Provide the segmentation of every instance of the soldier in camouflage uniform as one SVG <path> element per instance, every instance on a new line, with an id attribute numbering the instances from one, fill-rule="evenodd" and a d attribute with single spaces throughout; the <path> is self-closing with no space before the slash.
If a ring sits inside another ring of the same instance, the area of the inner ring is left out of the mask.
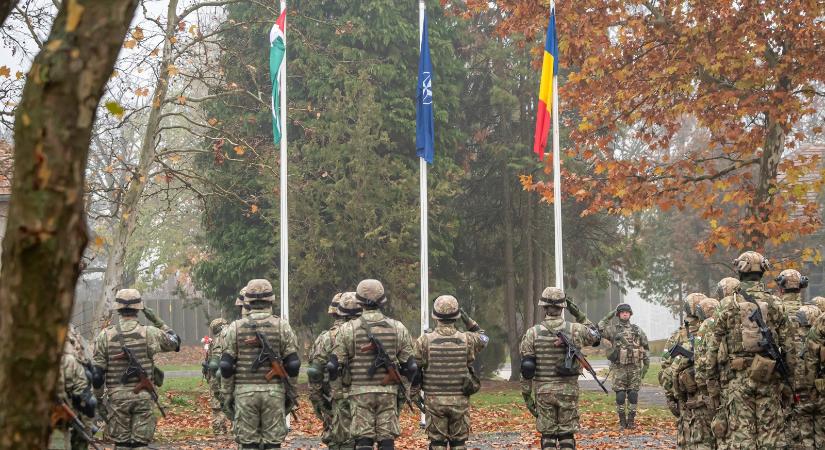
<path id="1" fill-rule="evenodd" d="M 634 428 L 638 401 L 638 392 L 641 386 L 641 381 L 644 377 L 649 367 L 649 344 L 645 333 L 635 324 L 631 324 L 632 309 L 629 304 L 619 304 L 615 311 L 610 313 L 599 322 L 598 327 L 602 337 L 609 340 L 613 346 L 609 358 L 611 365 L 612 388 L 616 393 L 617 413 L 621 428 Z M 617 322 L 612 321 L 613 317 L 619 317 Z M 628 405 L 626 410 L 625 404 L 626 400 Z"/>
<path id="2" fill-rule="evenodd" d="M 806 408 L 805 413 L 813 419 L 813 423 L 809 427 L 802 441 L 805 445 L 810 445 L 809 438 L 813 436 L 813 448 L 820 449 L 825 447 L 825 313 L 821 313 L 813 323 L 806 340 L 804 354 L 802 355 L 804 367 L 805 381 L 804 386 L 811 395 L 811 399 Z"/>
<path id="3" fill-rule="evenodd" d="M 133 376 L 124 381 L 122 377 L 126 372 L 129 361 L 121 350 L 124 345 L 130 349 L 150 380 L 156 384 L 161 382 L 157 378 L 153 357 L 160 352 L 180 351 L 180 338 L 151 309 L 144 306 L 139 292 L 134 289 L 123 289 L 117 292 L 113 310 L 121 316 L 115 323 L 102 330 L 95 340 L 92 381 L 96 389 L 105 386 L 108 397 L 108 413 L 107 434 L 115 443 L 115 449 L 145 449 L 152 440 L 156 427 L 156 418 L 154 414 L 154 403 L 147 389 L 142 389 L 137 393 L 133 392 L 139 381 L 138 376 Z M 154 325 L 141 325 L 137 320 L 138 311 L 143 311 L 144 316 Z"/>
<path id="4" fill-rule="evenodd" d="M 323 424 L 322 441 L 331 449 L 353 449 L 354 441 L 349 431 L 351 420 L 349 408 L 349 403 L 339 377 L 334 381 L 330 381 L 326 368 L 337 335 L 340 328 L 344 323 L 360 316 L 363 308 L 358 304 L 354 291 L 343 294 L 339 293 L 335 295 L 328 309 L 328 313 L 334 318 L 333 326 L 319 335 L 314 344 L 309 357 L 309 366 L 307 373 L 309 382 L 310 398 L 316 415 Z"/>
<path id="5" fill-rule="evenodd" d="M 798 313 L 804 304 L 801 290 L 808 286 L 808 278 L 800 274 L 796 269 L 785 269 L 774 280 L 777 284 L 782 307 L 786 315 L 790 329 L 790 335 L 793 340 L 794 348 L 797 355 L 801 354 L 805 338 L 810 326 L 804 328 L 800 323 Z M 794 448 L 800 448 L 801 432 L 801 426 L 797 422 L 800 411 L 799 405 L 794 406 L 792 402 L 787 402 L 782 406 L 785 406 L 787 441 L 794 444 Z M 802 370 L 798 370 L 795 375 L 794 385 L 795 395 L 800 396 L 801 377 L 805 376 Z"/>
<path id="6" fill-rule="evenodd" d="M 426 428 L 431 450 L 465 450 L 470 428 L 469 397 L 480 389 L 480 383 L 471 366 L 477 355 L 487 344 L 488 338 L 478 324 L 459 308 L 458 302 L 453 296 L 444 295 L 435 299 L 431 317 L 437 321 L 435 329 L 420 336 L 415 343 L 414 350 L 415 359 L 420 366 L 419 376 L 412 383 L 411 397 L 416 398 L 422 388 L 425 394 Z M 467 331 L 463 332 L 456 329 L 455 320 L 463 319 Z"/>
<path id="7" fill-rule="evenodd" d="M 412 342 L 408 331 L 404 325 L 384 315 L 380 308 L 386 301 L 384 289 L 380 281 L 370 279 L 359 282 L 356 291 L 356 297 L 364 310 L 361 317 L 343 324 L 337 334 L 328 366 L 330 380 L 335 381 L 341 372 L 343 386 L 349 390 L 352 419 L 350 430 L 355 440 L 355 450 L 372 450 L 377 442 L 379 450 L 394 449 L 394 440 L 401 434 L 397 412 L 397 381 L 384 381 L 388 374 L 387 367 L 378 367 L 373 376 L 367 374 L 376 357 L 376 349 L 367 337 L 368 331 L 381 342 L 392 363 L 411 381 L 417 372 L 417 366 L 413 353 Z"/>
<path id="8" fill-rule="evenodd" d="M 67 405 L 79 418 L 84 415 L 89 418 L 94 417 L 97 401 L 91 390 L 91 386 L 85 370 L 76 354 L 76 348 L 68 338 L 64 346 L 64 352 L 59 373 L 57 393 L 58 401 Z M 49 445 L 49 450 L 76 450 L 88 448 L 88 443 L 77 431 L 72 428 L 70 420 L 62 406 L 58 404 L 54 408 L 52 416 L 52 432 Z"/>
<path id="9" fill-rule="evenodd" d="M 543 321 L 527 330 L 520 344 L 522 387 L 522 393 L 528 408 L 537 419 L 537 429 L 541 435 L 541 449 L 576 449 L 575 434 L 579 428 L 578 400 L 579 394 L 578 378 L 582 368 L 577 360 L 571 361 L 572 366 L 565 368 L 567 350 L 556 333 L 561 332 L 568 336 L 573 344 L 580 348 L 587 345 L 596 346 L 600 341 L 600 335 L 596 327 L 586 317 L 571 300 L 566 298 L 562 288 L 549 287 L 544 289 L 538 303 L 545 311 L 545 317 Z M 567 308 L 576 319 L 577 323 L 566 322 L 562 316 L 563 308 Z"/>
<path id="10" fill-rule="evenodd" d="M 788 433 L 787 438 L 792 440 L 794 449 L 809 450 L 820 448 L 825 448 L 825 440 L 817 440 L 815 426 L 819 416 L 825 413 L 821 407 L 819 399 L 820 395 L 815 389 L 816 367 L 806 363 L 808 350 L 807 341 L 813 327 L 822 313 L 816 305 L 802 305 L 795 315 L 797 325 L 794 351 L 798 354 L 800 359 L 794 374 L 794 389 L 798 403 L 792 409 L 790 413 L 793 415 L 791 423 L 796 430 Z"/>
<path id="11" fill-rule="evenodd" d="M 228 326 L 223 341 L 223 351 L 219 366 L 223 378 L 221 387 L 226 411 L 233 412 L 233 431 L 241 449 L 267 449 L 280 448 L 287 434 L 286 416 L 293 409 L 295 399 L 289 396 L 287 383 L 295 384 L 300 368 L 296 336 L 287 322 L 272 314 L 273 290 L 268 280 L 255 279 L 246 284 L 245 299 L 250 311 L 248 317 L 237 320 Z M 286 379 L 277 376 L 267 379 L 273 361 L 268 360 L 253 371 L 252 366 L 262 353 L 265 343 L 281 358 Z M 260 341 L 256 331 L 264 337 Z"/>
<path id="12" fill-rule="evenodd" d="M 739 275 L 740 285 L 738 290 L 721 301 L 714 327 L 715 340 L 711 341 L 708 349 L 708 353 L 716 353 L 719 366 L 727 359 L 728 380 L 722 395 L 728 421 L 726 431 L 718 430 L 713 431 L 717 438 L 723 434 L 725 449 L 764 449 L 785 448 L 786 444 L 783 425 L 783 411 L 781 403 L 783 382 L 774 369 L 776 362 L 766 357 L 765 349 L 760 345 L 761 336 L 757 324 L 748 318 L 758 307 L 779 348 L 792 349 L 792 339 L 789 333 L 790 329 L 779 299 L 767 292 L 761 280 L 764 273 L 771 268 L 769 262 L 759 253 L 748 251 L 739 256 L 733 263 Z M 795 355 L 791 351 L 788 355 L 788 363 L 792 372 L 795 363 Z M 714 374 L 708 381 L 717 381 Z M 723 344 L 727 355 L 722 353 Z"/>
<path id="13" fill-rule="evenodd" d="M 825 312 L 825 297 L 818 296 L 811 299 L 811 304 L 815 305 L 816 306 L 821 310 L 819 311 Z"/>
<path id="14" fill-rule="evenodd" d="M 240 290 L 240 291 L 236 300 L 234 304 L 238 313 L 238 317 L 242 318 L 246 318 L 249 314 L 250 310 L 249 311 L 249 306 L 246 301 L 245 296 L 246 286 Z"/>
<path id="15" fill-rule="evenodd" d="M 206 377 L 210 390 L 210 408 L 212 411 L 212 418 L 211 422 L 213 433 L 217 435 L 227 433 L 227 418 L 222 408 L 223 402 L 223 398 L 221 392 L 221 377 L 218 372 L 219 368 L 219 361 L 223 351 L 222 335 L 224 328 L 228 325 L 226 320 L 222 318 L 216 318 L 210 324 L 210 330 L 213 336 L 211 343 L 209 343 L 206 350 L 207 354 L 204 370 L 204 376 Z"/>

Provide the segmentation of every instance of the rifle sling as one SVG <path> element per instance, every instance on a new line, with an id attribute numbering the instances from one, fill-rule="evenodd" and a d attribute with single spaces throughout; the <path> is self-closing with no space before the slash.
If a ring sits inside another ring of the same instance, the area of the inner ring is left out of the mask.
<path id="1" fill-rule="evenodd" d="M 126 350 L 127 348 L 123 334 L 122 328 L 120 322 L 119 318 L 115 321 L 115 325 L 118 339 L 122 348 L 125 358 L 129 359 L 126 371 L 121 378 L 121 384 L 125 383 L 124 377 L 128 374 L 130 366 L 131 366 L 135 363 L 140 368 L 140 372 L 143 372 L 143 368 L 138 361 L 134 361 L 129 357 L 130 353 Z"/>

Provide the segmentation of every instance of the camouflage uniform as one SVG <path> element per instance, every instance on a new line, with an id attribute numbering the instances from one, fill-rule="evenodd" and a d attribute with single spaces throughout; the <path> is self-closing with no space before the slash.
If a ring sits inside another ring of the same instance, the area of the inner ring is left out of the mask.
<path id="1" fill-rule="evenodd" d="M 803 306 L 802 295 L 799 291 L 803 287 L 807 287 L 807 277 L 803 277 L 799 272 L 793 269 L 788 269 L 782 271 L 775 280 L 780 290 L 780 302 L 788 320 L 795 353 L 799 355 L 804 347 L 804 340 L 809 327 L 801 331 L 798 317 L 798 313 Z M 785 409 L 787 440 L 791 447 L 798 449 L 803 449 L 801 441 L 802 426 L 798 421 L 801 405 L 795 405 L 791 402 L 787 402 L 783 405 Z M 800 377 L 804 375 L 801 370 L 795 373 L 794 388 L 796 394 L 807 399 L 807 393 L 800 392 Z M 804 286 L 800 286 L 804 278 Z"/>
<path id="2" fill-rule="evenodd" d="M 618 317 L 619 313 L 625 311 L 632 313 L 630 305 L 620 303 L 615 310 L 599 321 L 598 328 L 603 338 L 610 340 L 613 347 L 608 359 L 611 363 L 611 372 L 612 388 L 616 393 L 617 414 L 622 428 L 634 428 L 638 401 L 638 392 L 641 386 L 641 381 L 649 367 L 649 344 L 645 333 L 635 324 L 631 324 L 629 320 L 618 319 L 612 322 L 613 317 Z M 628 404 L 626 411 L 625 406 L 626 399 Z"/>
<path id="3" fill-rule="evenodd" d="M 788 439 L 794 444 L 793 448 L 806 450 L 820 448 L 825 448 L 825 440 L 817 440 L 815 428 L 817 417 L 825 413 L 820 407 L 818 399 L 819 395 L 815 389 L 816 367 L 806 363 L 808 350 L 807 339 L 813 327 L 821 314 L 819 308 L 813 305 L 805 305 L 800 307 L 795 316 L 797 325 L 794 343 L 794 350 L 800 359 L 794 372 L 794 390 L 798 403 L 791 410 L 793 431 L 789 430 Z"/>
<path id="4" fill-rule="evenodd" d="M 323 424 L 322 441 L 331 449 L 353 449 L 354 441 L 349 431 L 351 420 L 349 401 L 339 378 L 331 382 L 326 368 L 336 337 L 341 326 L 346 322 L 360 316 L 362 310 L 355 297 L 355 292 L 349 292 L 344 294 L 338 293 L 333 300 L 327 312 L 335 319 L 331 328 L 321 333 L 314 344 L 309 357 L 310 365 L 307 371 L 309 382 L 310 398 L 316 415 Z"/>
<path id="5" fill-rule="evenodd" d="M 71 407 L 77 416 L 81 418 L 81 412 L 89 417 L 93 417 L 96 404 L 96 400 L 91 392 L 91 387 L 84 368 L 76 356 L 74 347 L 68 339 L 65 345 L 58 380 L 58 399 Z M 74 450 L 88 448 L 88 443 L 71 426 L 70 422 L 66 419 L 59 405 L 55 407 L 55 412 L 52 416 L 52 432 L 48 449 L 53 450 Z M 65 418 L 58 419 L 61 415 Z"/>
<path id="6" fill-rule="evenodd" d="M 227 325 L 226 320 L 219 318 L 214 320 L 210 323 L 210 327 L 213 337 L 206 349 L 207 357 L 206 367 L 204 367 L 204 374 L 210 387 L 210 398 L 209 402 L 212 413 L 211 425 L 214 434 L 225 434 L 227 431 L 227 419 L 225 414 L 222 409 L 223 399 L 221 392 L 221 375 L 218 373 L 220 357 L 223 352 L 223 331 Z"/>
<path id="7" fill-rule="evenodd" d="M 811 304 L 815 305 L 816 306 L 823 312 L 825 312 L 825 297 L 818 296 L 811 299 Z"/>
<path id="8" fill-rule="evenodd" d="M 465 450 L 470 430 L 469 397 L 477 391 L 480 385 L 471 365 L 480 351 L 486 346 L 488 338 L 476 323 L 460 311 L 457 300 L 453 296 L 445 295 L 437 298 L 434 302 L 432 316 L 437 322 L 435 329 L 419 337 L 415 343 L 414 354 L 421 368 L 420 375 L 413 383 L 411 394 L 415 399 L 422 388 L 425 393 L 426 427 L 431 450 L 446 450 L 448 447 L 453 450 Z M 462 332 L 455 328 L 454 321 L 462 317 L 468 331 Z"/>
<path id="9" fill-rule="evenodd" d="M 364 309 L 362 316 L 342 325 L 336 336 L 329 366 L 331 379 L 337 379 L 340 367 L 343 373 L 342 385 L 349 390 L 352 419 L 350 430 L 354 438 L 357 450 L 373 449 L 374 443 L 378 443 L 380 449 L 393 449 L 395 437 L 400 435 L 397 400 L 398 383 L 381 384 L 388 372 L 385 367 L 379 367 L 371 378 L 367 372 L 375 360 L 376 352 L 367 337 L 367 325 L 375 338 L 380 341 L 392 362 L 411 379 L 417 370 L 414 358 L 411 339 L 408 331 L 404 325 L 384 315 L 379 308 L 386 302 L 383 286 L 376 280 L 362 280 L 357 287 L 356 296 Z"/>
<path id="10" fill-rule="evenodd" d="M 765 449 L 784 448 L 786 444 L 783 427 L 783 410 L 781 406 L 782 381 L 772 368 L 773 362 L 763 356 L 764 350 L 759 346 L 760 334 L 755 322 L 749 320 L 749 316 L 758 307 L 779 348 L 791 348 L 792 343 L 787 319 L 777 298 L 767 292 L 761 282 L 757 281 L 770 266 L 766 259 L 754 252 L 746 252 L 734 261 L 742 280 L 738 291 L 722 300 L 714 327 L 715 340 L 709 344 L 708 353 L 716 353 L 719 363 L 723 361 L 720 349 L 723 344 L 726 349 L 727 365 L 730 375 L 722 396 L 728 422 L 726 432 L 716 433 L 717 437 L 724 435 L 725 448 L 730 449 Z M 788 363 L 792 371 L 795 359 L 791 352 Z M 752 296 L 757 305 L 746 300 L 742 293 Z"/>
<path id="11" fill-rule="evenodd" d="M 144 307 L 138 291 L 133 289 L 122 289 L 116 295 L 115 310 L 121 313 L 119 321 L 101 331 L 95 342 L 93 383 L 98 387 L 105 384 L 108 397 L 107 414 L 107 434 L 115 443 L 116 449 L 137 448 L 146 448 L 153 438 L 156 427 L 156 418 L 154 414 L 154 404 L 148 391 L 144 388 L 137 393 L 133 392 L 139 381 L 137 377 L 130 377 L 124 384 L 120 378 L 125 374 L 129 361 L 121 353 L 122 342 L 131 350 L 142 367 L 150 381 L 157 384 L 153 359 L 155 355 L 162 352 L 179 351 L 180 339 L 163 321 L 156 317 L 152 310 Z M 142 325 L 137 321 L 136 310 L 142 310 L 147 319 L 155 326 Z"/>
<path id="12" fill-rule="evenodd" d="M 803 441 L 806 445 L 810 443 L 807 439 L 813 438 L 813 448 L 825 448 L 825 314 L 820 314 L 809 331 L 806 341 L 803 357 L 804 371 L 805 376 L 803 385 L 812 397 L 805 407 L 805 413 L 813 419 L 811 426 L 803 436 Z"/>
<path id="13" fill-rule="evenodd" d="M 598 345 L 600 337 L 597 329 L 564 294 L 560 288 L 550 287 L 544 290 L 537 305 L 545 307 L 546 316 L 543 321 L 527 330 L 520 344 L 522 384 L 522 394 L 530 411 L 537 417 L 536 426 L 542 436 L 541 443 L 543 449 L 555 449 L 557 445 L 562 449 L 576 449 L 574 434 L 579 430 L 578 400 L 579 396 L 578 377 L 582 369 L 575 359 L 570 368 L 565 368 L 567 350 L 555 333 L 561 332 L 570 337 L 573 344 L 580 348 L 586 345 Z M 566 322 L 561 315 L 562 309 L 568 307 L 578 323 Z"/>
<path id="14" fill-rule="evenodd" d="M 271 306 L 274 298 L 271 284 L 267 280 L 255 279 L 247 284 L 245 294 L 246 301 L 250 307 L 250 316 L 237 320 L 228 326 L 224 339 L 220 367 L 223 378 L 221 388 L 226 409 L 233 413 L 233 430 L 241 449 L 264 449 L 279 448 L 287 435 L 286 416 L 294 406 L 288 396 L 286 383 L 294 384 L 300 368 L 296 336 L 287 322 L 272 314 Z M 263 363 L 253 371 L 252 366 L 263 350 L 263 343 L 258 340 L 256 331 L 263 335 L 270 348 L 282 359 L 284 369 L 289 379 L 276 376 L 267 381 L 266 375 L 270 370 L 270 361 Z"/>

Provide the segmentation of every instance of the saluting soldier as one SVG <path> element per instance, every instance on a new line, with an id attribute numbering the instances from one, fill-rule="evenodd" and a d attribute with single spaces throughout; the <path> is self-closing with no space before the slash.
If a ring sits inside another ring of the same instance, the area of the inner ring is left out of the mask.
<path id="1" fill-rule="evenodd" d="M 529 410 L 537 419 L 536 423 L 537 429 L 541 434 L 541 449 L 576 449 L 575 434 L 579 428 L 578 400 L 579 396 L 578 378 L 582 368 L 576 359 L 567 364 L 567 349 L 556 333 L 562 332 L 578 349 L 587 345 L 596 346 L 600 341 L 600 333 L 571 300 L 567 299 L 562 289 L 555 287 L 546 287 L 537 304 L 545 309 L 545 317 L 543 321 L 527 330 L 520 344 L 522 384 L 522 394 Z M 566 322 L 561 315 L 566 307 L 576 319 L 577 323 Z"/>
<path id="2" fill-rule="evenodd" d="M 286 417 L 296 405 L 296 398 L 292 395 L 294 383 L 300 369 L 296 336 L 287 322 L 271 313 L 274 296 L 270 282 L 264 279 L 253 279 L 245 287 L 245 299 L 250 311 L 249 315 L 230 324 L 223 339 L 223 352 L 220 363 L 220 370 L 224 379 L 221 386 L 225 408 L 233 415 L 233 431 L 241 449 L 279 449 L 287 434 Z M 281 369 L 280 373 L 273 373 L 273 364 Z"/>
<path id="3" fill-rule="evenodd" d="M 435 329 L 420 336 L 414 345 L 414 356 L 420 367 L 419 374 L 412 382 L 411 397 L 417 397 L 422 388 L 425 394 L 426 428 L 431 450 L 465 450 L 470 431 L 469 398 L 480 389 L 480 382 L 471 366 L 477 355 L 486 345 L 489 339 L 479 325 L 460 309 L 457 299 L 450 295 L 444 295 L 435 299 L 431 316 L 437 323 Z M 460 317 L 463 321 L 467 331 L 462 332 L 455 328 L 455 323 Z"/>
<path id="4" fill-rule="evenodd" d="M 132 289 L 123 289 L 117 292 L 113 309 L 120 315 L 119 319 L 99 333 L 95 342 L 92 381 L 96 389 L 105 386 L 108 398 L 108 411 L 107 434 L 115 443 L 115 449 L 146 449 L 153 438 L 156 427 L 153 396 L 154 384 L 160 384 L 153 357 L 160 352 L 180 351 L 180 337 L 149 308 L 145 307 L 139 291 Z M 153 325 L 141 325 L 136 318 L 140 310 Z M 140 384 L 144 375 L 149 383 Z M 128 371 L 138 366 L 140 370 Z"/>
<path id="5" fill-rule="evenodd" d="M 394 450 L 394 440 L 401 434 L 397 412 L 397 391 L 401 382 L 399 372 L 411 381 L 417 372 L 417 366 L 413 353 L 412 342 L 408 331 L 403 324 L 384 315 L 380 309 L 387 301 L 383 285 L 377 280 L 369 279 L 359 282 L 355 296 L 364 310 L 361 317 L 342 325 L 336 337 L 333 351 L 328 364 L 330 379 L 334 381 L 341 373 L 343 386 L 348 389 L 352 417 L 351 432 L 355 440 L 355 450 L 372 450 L 377 443 L 379 450 Z M 388 360 L 377 364 L 381 356 L 378 352 L 379 348 L 368 336 L 372 337 L 380 343 Z"/>

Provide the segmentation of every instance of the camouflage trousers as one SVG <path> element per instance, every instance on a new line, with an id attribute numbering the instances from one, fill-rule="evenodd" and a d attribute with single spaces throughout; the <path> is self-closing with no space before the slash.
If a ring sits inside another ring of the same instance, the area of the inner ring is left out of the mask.
<path id="1" fill-rule="evenodd" d="M 754 449 L 767 450 L 782 449 L 786 448 L 783 411 L 780 400 L 781 386 L 779 380 L 769 384 L 757 383 L 750 379 L 748 369 L 734 372 L 731 379 L 725 388 L 724 397 L 725 403 L 724 407 L 728 421 L 727 433 L 725 439 L 725 448 L 732 450 L 747 450 Z"/>
<path id="2" fill-rule="evenodd" d="M 282 444 L 287 434 L 284 387 L 277 385 L 261 385 L 250 389 L 245 386 L 236 387 L 234 395 L 235 409 L 233 424 L 233 429 L 236 441 L 243 446 Z"/>
<path id="3" fill-rule="evenodd" d="M 579 389 L 577 379 L 569 381 L 561 381 L 546 383 L 536 386 L 535 398 L 538 415 L 536 422 L 537 431 L 544 435 L 567 435 L 577 432 L 579 428 L 579 418 L 578 407 Z"/>
<path id="4" fill-rule="evenodd" d="M 433 450 L 446 450 L 449 442 L 451 450 L 462 450 L 466 448 L 465 443 L 469 436 L 470 428 L 469 403 L 469 397 L 461 395 L 425 395 L 426 425 L 426 431 Z"/>
<path id="5" fill-rule="evenodd" d="M 815 392 L 810 396 L 805 397 L 793 408 L 791 424 L 788 427 L 789 431 L 787 437 L 788 441 L 794 444 L 790 447 L 796 450 L 812 450 L 825 448 L 825 399 Z"/>
<path id="6" fill-rule="evenodd" d="M 156 428 L 156 418 L 154 414 L 154 404 L 148 392 L 142 391 L 137 394 L 132 393 L 131 389 L 111 391 L 108 396 L 107 413 L 107 436 L 115 442 L 117 450 L 124 448 L 132 448 L 145 449 L 147 444 L 152 441 Z"/>
<path id="7" fill-rule="evenodd" d="M 350 427 L 352 422 L 352 418 L 349 399 L 344 398 L 339 399 L 334 399 L 332 403 L 332 409 L 328 429 L 326 429 L 322 441 L 332 450 L 351 450 L 354 446 L 354 440 L 350 432 Z"/>
<path id="8" fill-rule="evenodd" d="M 218 392 L 213 391 L 210 396 L 209 403 L 212 415 L 211 422 L 212 430 L 214 434 L 223 434 L 227 433 L 227 418 L 222 408 L 222 395 Z"/>
<path id="9" fill-rule="evenodd" d="M 715 439 L 710 427 L 712 416 L 708 408 L 704 402 L 704 397 L 698 396 L 692 399 L 679 402 L 680 416 L 677 422 L 677 443 L 679 449 L 692 450 L 716 450 Z"/>
<path id="10" fill-rule="evenodd" d="M 87 450 L 89 447 L 88 442 L 71 428 L 59 427 L 52 430 L 48 450 Z M 83 420 L 85 424 L 88 421 Z"/>
<path id="11" fill-rule="evenodd" d="M 400 435 L 400 429 L 397 411 L 397 396 L 395 392 L 390 393 L 382 392 L 370 392 L 364 393 L 350 394 L 349 398 L 350 402 L 352 421 L 350 429 L 353 439 L 367 438 L 377 441 L 388 439 L 394 439 Z"/>
<path id="12" fill-rule="evenodd" d="M 623 364 L 613 363 L 610 371 L 613 391 L 639 391 L 641 384 L 641 364 Z"/>

